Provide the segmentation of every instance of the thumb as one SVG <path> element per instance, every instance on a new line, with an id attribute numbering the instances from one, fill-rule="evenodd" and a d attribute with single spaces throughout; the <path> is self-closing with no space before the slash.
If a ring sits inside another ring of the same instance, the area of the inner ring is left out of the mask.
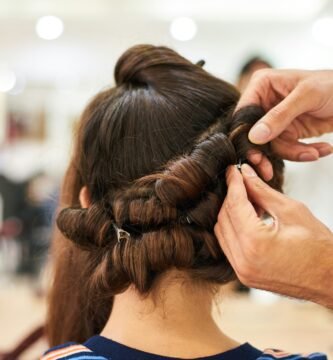
<path id="1" fill-rule="evenodd" d="M 284 195 L 272 188 L 262 180 L 258 176 L 251 166 L 247 164 L 242 164 L 241 171 L 243 176 L 244 182 L 250 201 L 257 205 L 271 215 L 277 217 L 283 216 L 288 198 Z"/>
<path id="2" fill-rule="evenodd" d="M 260 121 L 257 122 L 252 128 L 249 133 L 249 139 L 252 143 L 259 144 L 263 144 L 274 139 L 279 135 L 292 123 L 295 118 L 311 109 L 311 98 L 313 98 L 310 93 L 302 85 L 298 85 L 288 96 L 265 114 Z"/>

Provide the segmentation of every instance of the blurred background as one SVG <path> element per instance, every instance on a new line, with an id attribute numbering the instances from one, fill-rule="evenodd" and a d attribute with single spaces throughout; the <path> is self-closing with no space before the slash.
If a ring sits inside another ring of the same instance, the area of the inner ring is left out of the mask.
<path id="1" fill-rule="evenodd" d="M 243 89 L 254 70 L 266 67 L 316 69 L 333 69 L 333 0 L 327 0 L 121 0 L 0 0 L 0 355 L 0 359 L 36 359 L 48 346 L 42 335 L 45 312 L 45 294 L 49 280 L 47 253 L 52 232 L 53 214 L 57 205 L 60 183 L 70 156 L 72 132 L 84 106 L 95 93 L 113 83 L 113 69 L 117 59 L 128 47 L 140 43 L 170 46 L 192 61 L 206 60 L 205 69 Z M 224 301 L 218 305 L 221 326 L 232 336 L 242 341 L 248 341 L 259 347 L 283 348 L 289 351 L 323 351 L 333 356 L 333 313 L 316 305 L 283 298 L 264 292 L 243 289 L 235 284 L 236 291 L 225 291 Z M 318 218 L 333 230 L 333 157 L 306 164 L 287 163 L 285 191 L 291 196 L 306 203 Z M 333 142 L 333 136 L 327 135 L 324 139 Z"/>

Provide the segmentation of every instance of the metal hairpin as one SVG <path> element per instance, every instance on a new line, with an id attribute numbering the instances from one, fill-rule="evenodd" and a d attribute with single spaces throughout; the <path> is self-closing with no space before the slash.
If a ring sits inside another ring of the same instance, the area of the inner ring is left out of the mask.
<path id="1" fill-rule="evenodd" d="M 185 218 L 188 223 L 191 224 L 192 222 L 192 221 L 189 215 L 188 214 Z"/>
<path id="2" fill-rule="evenodd" d="M 205 60 L 202 59 L 200 60 L 195 64 L 201 67 L 203 67 L 205 64 Z"/>
<path id="3" fill-rule="evenodd" d="M 113 226 L 116 232 L 117 238 L 118 243 L 119 243 L 123 240 L 125 240 L 130 239 L 131 235 L 126 231 L 120 228 L 115 224 L 113 222 Z"/>
<path id="4" fill-rule="evenodd" d="M 236 166 L 239 171 L 241 172 L 241 167 L 243 163 L 242 159 L 240 158 Z"/>

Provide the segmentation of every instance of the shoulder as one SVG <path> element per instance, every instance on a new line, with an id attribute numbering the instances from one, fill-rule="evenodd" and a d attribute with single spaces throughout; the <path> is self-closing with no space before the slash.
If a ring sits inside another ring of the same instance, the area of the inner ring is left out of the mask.
<path id="1" fill-rule="evenodd" d="M 284 360 L 282 359 L 289 360 L 328 360 L 327 356 L 325 354 L 317 352 L 318 353 L 300 354 L 292 354 L 284 351 L 272 349 L 265 349 L 263 353 L 257 360 L 270 360 L 279 359 Z"/>
<path id="2" fill-rule="evenodd" d="M 43 356 L 39 360 L 80 360 L 84 359 L 95 360 L 108 360 L 103 357 L 97 355 L 84 345 L 72 342 L 67 343 L 54 347 L 45 352 Z"/>

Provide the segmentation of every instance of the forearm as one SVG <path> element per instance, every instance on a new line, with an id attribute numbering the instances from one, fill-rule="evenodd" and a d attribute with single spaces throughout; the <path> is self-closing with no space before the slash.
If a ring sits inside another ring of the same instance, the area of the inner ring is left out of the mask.
<path id="1" fill-rule="evenodd" d="M 280 265 L 273 269 L 269 278 L 262 274 L 263 283 L 259 284 L 260 288 L 270 287 L 269 290 L 300 299 L 307 300 L 333 309 L 333 234 L 329 231 L 319 234 L 309 233 L 307 237 L 303 237 L 304 232 L 298 229 L 299 239 L 294 232 L 295 236 L 285 248 L 285 258 L 281 261 Z"/>
<path id="2" fill-rule="evenodd" d="M 273 265 L 273 269 L 268 269 L 269 264 L 263 268 L 259 268 L 251 273 L 244 274 L 241 280 L 245 284 L 250 287 L 266 290 L 290 297 L 296 298 L 302 300 L 307 300 L 324 306 L 333 310 L 333 239 L 329 239 L 321 242 L 321 244 L 316 243 L 314 238 L 314 246 L 301 248 L 295 253 L 295 249 L 286 252 L 287 259 L 283 259 L 281 262 L 276 259 L 279 264 Z M 289 257 L 293 251 L 295 256 Z"/>

